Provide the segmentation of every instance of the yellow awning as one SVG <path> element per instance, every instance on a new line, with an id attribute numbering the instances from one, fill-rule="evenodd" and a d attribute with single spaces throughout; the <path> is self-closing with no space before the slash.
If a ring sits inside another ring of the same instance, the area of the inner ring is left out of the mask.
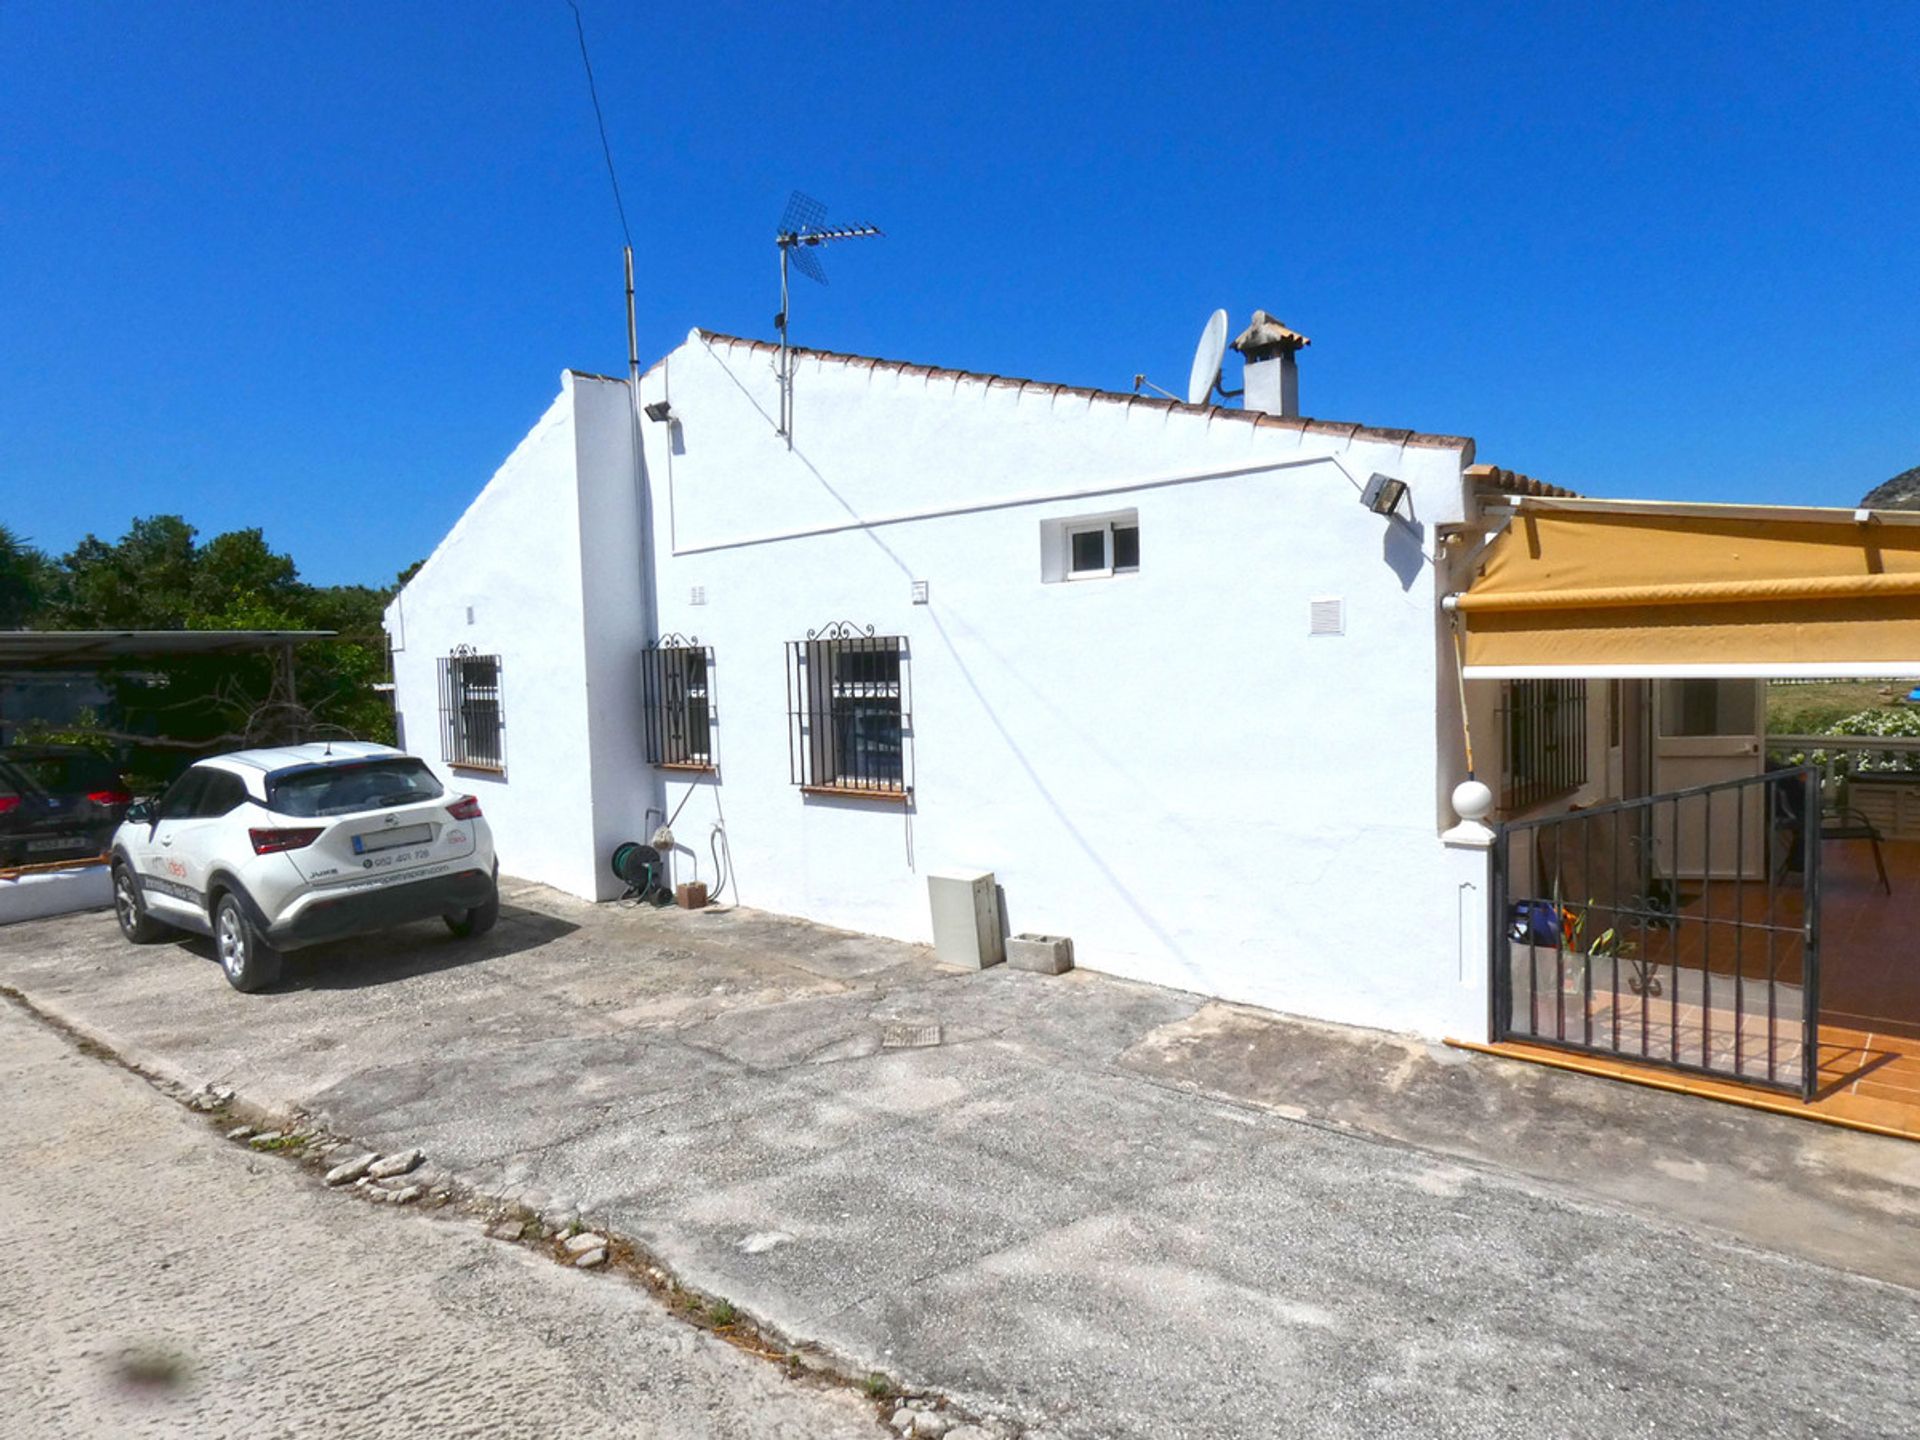
<path id="1" fill-rule="evenodd" d="M 1920 675 L 1920 525 L 1854 523 L 1849 516 L 1794 518 L 1662 509 L 1606 511 L 1524 507 L 1482 555 L 1469 588 L 1454 603 L 1463 625 L 1468 679 L 1533 674 Z"/>

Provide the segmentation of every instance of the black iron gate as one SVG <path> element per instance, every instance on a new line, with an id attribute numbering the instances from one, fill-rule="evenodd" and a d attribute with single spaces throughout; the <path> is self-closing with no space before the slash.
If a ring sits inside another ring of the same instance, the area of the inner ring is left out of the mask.
<path id="1" fill-rule="evenodd" d="M 1522 1041 L 1686 1071 L 1812 1096 L 1817 1080 L 1820 789 L 1817 771 L 1804 767 L 1500 825 L 1493 850 L 1493 1033 L 1497 1040 Z"/>

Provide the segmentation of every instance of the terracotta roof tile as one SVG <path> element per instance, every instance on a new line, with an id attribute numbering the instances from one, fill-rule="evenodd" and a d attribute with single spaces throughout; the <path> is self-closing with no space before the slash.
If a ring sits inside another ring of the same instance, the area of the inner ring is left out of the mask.
<path id="1" fill-rule="evenodd" d="M 1156 408 L 1171 413 L 1237 421 L 1267 427 L 1401 445 L 1464 450 L 1470 460 L 1474 444 L 1470 437 L 1377 427 L 1300 417 L 1279 417 L 1257 411 L 1210 405 L 1195 405 L 1142 394 L 1063 385 L 989 373 L 921 365 L 910 362 L 793 346 L 790 354 L 819 362 L 858 365 L 874 371 L 884 370 L 931 379 L 954 379 L 981 382 L 993 387 L 1032 388 L 1096 400 Z M 701 339 L 733 347 L 745 347 L 757 353 L 775 353 L 780 348 L 774 343 L 699 329 Z"/>
<path id="2" fill-rule="evenodd" d="M 1477 464 L 1468 467 L 1466 474 L 1476 492 L 1482 495 L 1513 495 L 1529 497 L 1583 498 L 1576 491 L 1537 480 L 1530 476 L 1491 465 Z"/>

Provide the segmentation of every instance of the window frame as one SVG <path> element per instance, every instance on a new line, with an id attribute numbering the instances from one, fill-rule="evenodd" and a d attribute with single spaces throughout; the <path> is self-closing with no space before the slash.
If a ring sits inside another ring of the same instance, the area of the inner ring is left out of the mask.
<path id="1" fill-rule="evenodd" d="M 909 801 L 914 787 L 910 650 L 905 636 L 876 634 L 874 626 L 859 627 L 843 622 L 807 632 L 806 640 L 787 642 L 787 688 L 791 782 L 806 794 Z M 850 731 L 869 727 L 855 722 L 877 711 L 883 717 L 880 735 L 864 735 L 848 743 Z M 874 673 L 850 675 L 848 661 L 856 661 Z"/>
<path id="2" fill-rule="evenodd" d="M 655 641 L 642 654 L 643 741 L 647 762 L 659 769 L 711 774 L 718 769 L 713 731 L 718 722 L 714 702 L 714 651 L 694 638 L 671 633 Z M 698 666 L 697 682 L 691 673 Z"/>
<path id="3" fill-rule="evenodd" d="M 1041 582 L 1054 583 L 1111 579 L 1140 573 L 1140 517 L 1138 509 L 1131 508 L 1043 519 L 1041 523 Z M 1101 564 L 1076 569 L 1076 546 L 1087 537 L 1097 537 Z M 1131 535 L 1132 563 L 1118 564 L 1122 535 Z"/>
<path id="4" fill-rule="evenodd" d="M 1115 517 L 1107 517 L 1096 521 L 1068 522 L 1064 525 L 1065 569 L 1064 579 L 1071 581 L 1112 578 L 1118 575 L 1139 573 L 1137 517 L 1123 524 Z M 1103 565 L 1096 568 L 1079 569 L 1075 564 L 1075 542 L 1083 535 L 1097 535 L 1101 537 Z M 1122 566 L 1117 563 L 1117 531 L 1131 530 L 1135 537 L 1136 558 L 1131 565 Z"/>
<path id="5" fill-rule="evenodd" d="M 483 654 L 463 645 L 439 660 L 440 689 L 441 757 L 451 768 L 497 774 L 505 774 L 504 664 L 500 654 Z M 474 717 L 491 710 L 491 745 L 474 746 Z M 467 670 L 480 665 L 491 666 L 491 683 L 471 680 Z"/>

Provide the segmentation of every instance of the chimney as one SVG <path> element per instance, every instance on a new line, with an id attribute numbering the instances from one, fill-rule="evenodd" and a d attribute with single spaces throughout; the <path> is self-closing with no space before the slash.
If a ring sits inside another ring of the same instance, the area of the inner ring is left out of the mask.
<path id="1" fill-rule="evenodd" d="M 1286 418 L 1299 417 L 1297 352 L 1311 343 L 1309 338 L 1290 329 L 1263 310 L 1256 310 L 1248 328 L 1233 342 L 1232 348 L 1241 353 L 1245 359 L 1243 407 Z"/>

